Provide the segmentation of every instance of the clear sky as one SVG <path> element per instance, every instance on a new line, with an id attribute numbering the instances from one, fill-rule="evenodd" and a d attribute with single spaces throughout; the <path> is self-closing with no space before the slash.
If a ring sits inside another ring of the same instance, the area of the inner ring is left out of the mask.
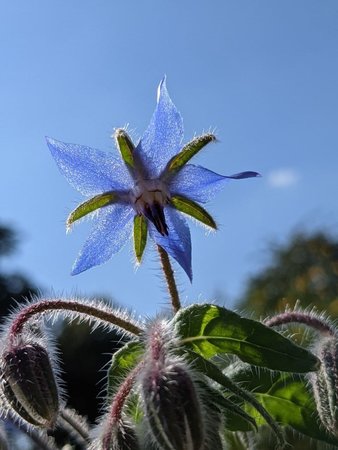
<path id="1" fill-rule="evenodd" d="M 219 223 L 219 232 L 206 236 L 204 230 L 192 223 L 194 281 L 192 285 L 177 265 L 178 280 L 185 301 L 215 300 L 219 294 L 229 307 L 240 294 L 247 276 L 254 273 L 267 262 L 266 249 L 271 241 L 283 242 L 297 229 L 323 229 L 336 233 L 338 222 L 337 200 L 338 136 L 338 0 L 256 0 L 180 0 L 111 1 L 67 0 L 0 0 L 0 158 L 1 168 L 0 191 L 0 221 L 18 229 L 22 240 L 18 253 L 4 262 L 6 270 L 21 269 L 48 293 L 111 295 L 123 304 L 146 314 L 154 314 L 167 300 L 154 249 L 148 248 L 143 266 L 134 271 L 131 242 L 107 264 L 73 277 L 68 274 L 90 228 L 90 223 L 79 224 L 70 235 L 66 235 L 64 223 L 68 213 L 83 199 L 59 173 L 44 140 L 45 134 L 63 141 L 87 145 L 107 151 L 115 151 L 110 136 L 114 128 L 128 124 L 136 140 L 142 134 L 155 108 L 157 82 L 166 74 L 169 93 L 184 117 L 186 141 L 196 133 L 215 128 L 220 143 L 207 148 L 194 161 L 224 175 L 246 170 L 257 170 L 263 178 L 230 182 L 208 207 Z"/>

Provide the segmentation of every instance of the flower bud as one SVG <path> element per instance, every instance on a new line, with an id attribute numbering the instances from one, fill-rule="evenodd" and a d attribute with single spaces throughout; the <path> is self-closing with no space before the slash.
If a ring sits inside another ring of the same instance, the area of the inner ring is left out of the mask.
<path id="1" fill-rule="evenodd" d="M 338 359 L 337 344 L 334 338 L 330 338 L 321 343 L 317 351 L 317 355 L 321 362 L 319 370 L 311 375 L 311 379 L 317 410 L 322 423 L 326 430 L 335 435 L 338 436 L 338 370 L 337 372 Z"/>
<path id="2" fill-rule="evenodd" d="M 143 392 L 146 409 L 146 412 L 152 433 L 163 449 L 168 450 L 199 450 L 203 448 L 204 440 L 204 426 L 202 418 L 201 407 L 194 384 L 186 369 L 176 363 L 169 365 L 162 365 L 156 363 L 149 367 L 144 375 L 143 382 Z"/>
<path id="3" fill-rule="evenodd" d="M 46 428 L 52 428 L 55 424 L 59 409 L 59 398 L 57 386 L 53 371 L 47 351 L 40 345 L 36 343 L 32 343 L 15 347 L 3 355 L 2 384 L 2 388 L 4 396 L 8 403 L 21 418 L 33 425 Z"/>

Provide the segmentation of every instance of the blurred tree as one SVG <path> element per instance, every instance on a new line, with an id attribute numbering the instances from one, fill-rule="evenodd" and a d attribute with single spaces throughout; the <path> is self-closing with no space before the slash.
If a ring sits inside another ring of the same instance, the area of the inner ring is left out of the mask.
<path id="1" fill-rule="evenodd" d="M 310 305 L 315 306 L 320 310 L 325 310 L 335 318 L 338 314 L 338 241 L 323 233 L 319 232 L 310 236 L 299 234 L 295 235 L 287 245 L 271 248 L 271 264 L 249 280 L 244 294 L 239 303 L 239 307 L 254 313 L 256 317 L 285 310 L 286 305 L 293 307 L 298 299 L 303 307 Z"/>
<path id="2" fill-rule="evenodd" d="M 5 273 L 0 273 L 0 322 L 2 322 L 11 308 L 12 308 L 18 303 L 22 302 L 25 298 L 29 298 L 38 292 L 34 284 L 21 274 L 17 273 L 13 273 L 9 274 Z M 5 257 L 15 252 L 17 244 L 17 238 L 15 232 L 7 226 L 0 225 L 0 262 Z"/>

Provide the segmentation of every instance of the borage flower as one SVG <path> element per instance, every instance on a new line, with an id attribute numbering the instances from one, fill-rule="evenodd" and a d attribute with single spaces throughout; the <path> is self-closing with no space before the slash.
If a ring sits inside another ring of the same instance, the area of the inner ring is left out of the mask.
<path id="1" fill-rule="evenodd" d="M 72 186 L 86 196 L 90 198 L 75 209 L 69 216 L 67 222 L 68 229 L 77 220 L 93 212 L 94 227 L 73 267 L 72 274 L 74 275 L 106 262 L 121 249 L 133 231 L 136 260 L 140 263 L 146 243 L 148 232 L 152 239 L 180 264 L 191 280 L 192 276 L 191 259 L 191 241 L 189 228 L 182 213 L 193 217 L 209 228 L 216 229 L 215 221 L 200 204 L 209 200 L 224 184 L 229 179 L 241 179 L 259 176 L 256 172 L 248 171 L 229 176 L 223 176 L 199 166 L 186 163 L 209 142 L 215 141 L 215 136 L 210 133 L 197 137 L 182 147 L 183 133 L 183 120 L 169 96 L 164 78 L 158 87 L 157 106 L 147 129 L 136 147 L 124 129 L 116 129 L 114 136 L 123 161 L 116 159 L 113 155 L 81 145 L 67 144 L 47 137 L 49 148 L 61 172 Z"/>

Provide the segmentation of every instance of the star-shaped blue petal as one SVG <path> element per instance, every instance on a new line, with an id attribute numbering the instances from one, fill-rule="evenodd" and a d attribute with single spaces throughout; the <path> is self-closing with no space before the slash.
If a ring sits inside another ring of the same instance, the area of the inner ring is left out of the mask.
<path id="1" fill-rule="evenodd" d="M 70 226 L 77 220 L 88 214 L 93 214 L 94 226 L 74 265 L 72 274 L 77 274 L 108 261 L 112 256 L 120 250 L 134 231 L 135 249 L 136 257 L 140 262 L 148 233 L 157 245 L 161 247 L 178 262 L 192 281 L 191 242 L 189 227 L 183 215 L 189 215 L 211 228 L 216 228 L 215 222 L 200 204 L 208 201 L 231 179 L 241 179 L 259 176 L 255 171 L 243 172 L 230 176 L 223 176 L 202 167 L 186 163 L 208 143 L 216 140 L 212 134 L 206 134 L 194 139 L 182 147 L 183 133 L 183 120 L 169 96 L 166 86 L 166 80 L 162 79 L 158 89 L 157 104 L 149 125 L 136 148 L 124 129 L 117 129 L 115 135 L 116 143 L 122 158 L 85 146 L 74 144 L 67 144 L 47 137 L 49 148 L 61 172 L 72 186 L 88 199 L 79 205 L 68 218 L 67 225 Z"/>

